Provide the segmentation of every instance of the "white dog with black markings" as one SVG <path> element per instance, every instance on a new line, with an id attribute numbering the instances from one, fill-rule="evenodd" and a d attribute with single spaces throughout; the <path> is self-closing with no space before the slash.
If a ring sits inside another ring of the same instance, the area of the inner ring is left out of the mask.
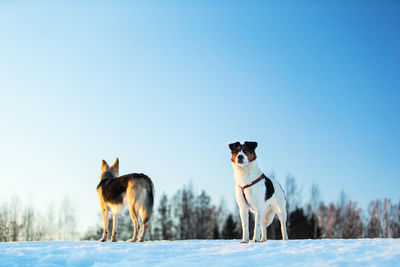
<path id="1" fill-rule="evenodd" d="M 237 142 L 229 145 L 232 155 L 232 163 L 234 171 L 234 178 L 236 182 L 235 191 L 236 200 L 239 207 L 242 226 L 243 235 L 241 243 L 249 243 L 248 215 L 249 211 L 255 214 L 255 226 L 253 238 L 253 242 L 263 242 L 267 240 L 267 233 L 266 229 L 273 221 L 276 214 L 280 220 L 282 237 L 286 241 L 288 238 L 286 227 L 287 214 L 286 207 L 286 199 L 284 191 L 276 179 L 266 177 L 259 168 L 256 161 L 256 155 L 255 150 L 257 146 L 257 142 L 245 142 L 243 145 Z"/>

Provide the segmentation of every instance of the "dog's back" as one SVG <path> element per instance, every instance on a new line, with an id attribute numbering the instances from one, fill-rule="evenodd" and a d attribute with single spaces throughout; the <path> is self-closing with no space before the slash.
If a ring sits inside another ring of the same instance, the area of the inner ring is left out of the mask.
<path id="1" fill-rule="evenodd" d="M 109 207 L 113 210 L 119 210 L 124 204 L 129 203 L 129 206 L 133 205 L 134 207 L 138 207 L 136 213 L 140 213 L 140 209 L 144 209 L 147 215 L 143 222 L 146 223 L 151 216 L 154 203 L 154 186 L 151 180 L 147 175 L 140 173 L 133 173 L 114 178 L 111 172 L 105 172 L 104 177 L 97 186 L 97 190 L 105 205 Z"/>

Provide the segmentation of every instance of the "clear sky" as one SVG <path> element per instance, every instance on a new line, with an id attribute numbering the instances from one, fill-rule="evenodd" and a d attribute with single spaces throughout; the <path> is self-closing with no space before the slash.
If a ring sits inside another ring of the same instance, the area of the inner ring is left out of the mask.
<path id="1" fill-rule="evenodd" d="M 267 173 L 273 172 L 283 185 L 287 174 L 293 175 L 301 189 L 303 202 L 309 201 L 309 189 L 313 182 L 318 183 L 324 202 L 336 201 L 341 191 L 364 206 L 371 200 L 387 197 L 398 202 L 400 194 L 400 1 L 317 1 L 268 3 L 260 1 L 157 1 L 153 3 L 126 1 L 0 1 L 0 161 L 1 173 L 0 200 L 5 201 L 15 194 L 41 207 L 58 202 L 66 195 L 74 200 L 82 227 L 95 223 L 100 210 L 96 191 L 102 158 L 111 163 L 117 155 L 120 159 L 120 173 L 144 172 L 153 178 L 158 198 L 163 191 L 171 195 L 191 180 L 196 190 L 206 190 L 217 205 L 223 196 L 228 203 L 233 203 L 233 179 L 228 144 L 235 141 L 258 141 L 258 165 Z"/>

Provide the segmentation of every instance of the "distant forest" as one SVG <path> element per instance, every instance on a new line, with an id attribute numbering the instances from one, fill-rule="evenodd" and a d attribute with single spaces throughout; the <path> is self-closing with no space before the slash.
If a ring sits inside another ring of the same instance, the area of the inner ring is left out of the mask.
<path id="1" fill-rule="evenodd" d="M 400 238 L 400 202 L 392 203 L 390 199 L 374 200 L 370 202 L 366 211 L 361 210 L 356 201 L 350 200 L 342 191 L 337 202 L 325 203 L 320 199 L 320 191 L 316 183 L 310 188 L 310 200 L 305 204 L 301 206 L 300 192 L 295 180 L 292 176 L 287 176 L 285 186 L 287 199 L 288 219 L 288 231 L 289 239 L 350 238 Z M 240 239 L 242 234 L 238 209 L 235 202 L 235 209 L 231 212 L 223 200 L 217 207 L 212 201 L 210 196 L 204 191 L 197 195 L 194 192 L 193 187 L 190 182 L 170 197 L 165 194 L 161 195 L 153 213 L 151 224 L 146 239 L 151 240 L 213 239 Z M 48 214 L 43 216 L 31 206 L 22 207 L 18 197 L 14 197 L 9 201 L 0 205 L 0 241 L 31 241 L 54 240 L 98 240 L 102 234 L 102 221 L 100 211 L 98 224 L 91 227 L 83 234 L 79 234 L 77 230 L 77 219 L 69 200 L 65 198 L 58 209 L 52 206 L 48 210 Z M 119 241 L 131 238 L 133 231 L 133 225 L 127 209 L 119 215 L 118 236 Z M 279 220 L 275 220 L 268 229 L 268 239 L 281 239 Z M 250 238 L 253 231 L 254 221 L 250 215 Z"/>

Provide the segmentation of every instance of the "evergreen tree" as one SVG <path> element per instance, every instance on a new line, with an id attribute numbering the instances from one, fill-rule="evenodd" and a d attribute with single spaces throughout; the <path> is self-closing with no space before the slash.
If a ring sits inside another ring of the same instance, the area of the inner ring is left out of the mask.
<path id="1" fill-rule="evenodd" d="M 211 238 L 216 239 L 220 239 L 220 235 L 219 228 L 217 223 L 215 223 L 213 230 L 213 237 Z"/>
<path id="2" fill-rule="evenodd" d="M 173 235 L 173 222 L 171 218 L 171 206 L 168 199 L 167 195 L 164 193 L 161 197 L 157 211 L 158 211 L 157 222 L 157 226 L 160 231 L 160 238 L 163 240 L 168 240 L 172 239 Z"/>
<path id="3" fill-rule="evenodd" d="M 289 218 L 290 222 L 290 226 L 288 230 L 288 234 L 291 239 L 310 239 L 313 237 L 314 233 L 314 222 L 313 217 L 309 218 L 304 214 L 304 210 L 301 208 L 297 208 L 291 213 Z"/>
<path id="4" fill-rule="evenodd" d="M 196 197 L 196 205 L 195 209 L 196 227 L 195 238 L 202 239 L 213 238 L 213 227 L 216 223 L 216 214 L 214 206 L 211 206 L 211 198 L 205 193 L 204 189 L 201 194 Z"/>
<path id="5" fill-rule="evenodd" d="M 190 183 L 187 189 L 185 185 L 184 188 L 176 193 L 174 197 L 174 214 L 177 219 L 177 239 L 193 239 L 195 236 L 195 226 L 196 228 L 195 221 L 196 221 L 194 209 L 194 196 L 192 186 Z"/>
<path id="6" fill-rule="evenodd" d="M 236 222 L 233 218 L 232 214 L 229 214 L 224 225 L 221 235 L 223 239 L 236 239 L 240 238 L 240 234 L 237 228 L 238 222 Z"/>

